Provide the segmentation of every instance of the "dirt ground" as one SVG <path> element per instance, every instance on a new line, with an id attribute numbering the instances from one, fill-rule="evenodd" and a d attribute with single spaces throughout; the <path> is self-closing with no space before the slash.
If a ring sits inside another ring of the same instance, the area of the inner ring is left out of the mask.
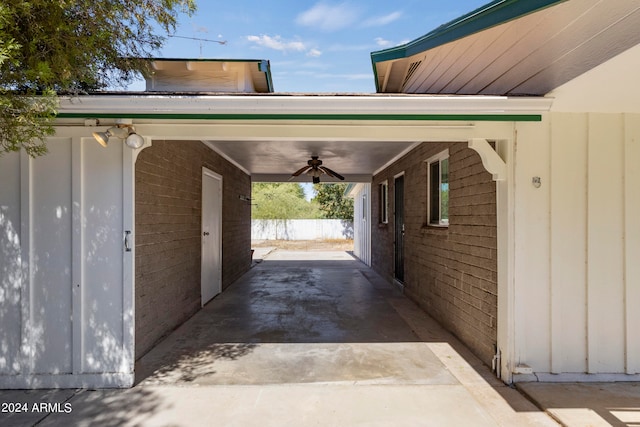
<path id="1" fill-rule="evenodd" d="M 328 239 L 326 240 L 306 240 L 302 241 L 270 240 L 252 240 L 252 248 L 263 247 L 275 247 L 279 249 L 294 250 L 309 250 L 330 251 L 334 250 L 345 251 L 353 251 L 353 240 L 333 239 Z"/>

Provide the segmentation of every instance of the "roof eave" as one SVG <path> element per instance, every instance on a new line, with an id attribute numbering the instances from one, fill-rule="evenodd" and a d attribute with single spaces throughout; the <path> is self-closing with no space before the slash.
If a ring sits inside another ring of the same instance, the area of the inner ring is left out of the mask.
<path id="1" fill-rule="evenodd" d="M 377 63 L 405 58 L 465 37 L 470 35 L 504 23 L 568 0 L 495 0 L 486 5 L 441 26 L 421 37 L 403 45 L 383 50 L 372 52 L 371 55 L 374 71 Z M 378 83 L 376 78 L 376 87 Z"/>
<path id="2" fill-rule="evenodd" d="M 274 96 L 246 95 L 200 96 L 160 95 L 151 96 L 127 95 L 90 95 L 71 98 L 61 98 L 58 118 L 125 118 L 169 120 L 173 119 L 188 120 L 314 120 L 350 120 L 451 121 L 476 121 L 480 120 L 507 121 L 538 120 L 541 113 L 549 111 L 553 99 L 538 97 L 440 96 L 391 97 L 387 96 L 354 96 L 346 97 L 324 96 Z"/>

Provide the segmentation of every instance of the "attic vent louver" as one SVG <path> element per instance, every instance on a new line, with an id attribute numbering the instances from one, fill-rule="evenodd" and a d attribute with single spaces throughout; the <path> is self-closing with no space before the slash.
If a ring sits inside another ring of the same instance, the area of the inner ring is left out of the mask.
<path id="1" fill-rule="evenodd" d="M 405 78 L 402 85 L 404 87 L 410 79 L 421 64 L 422 60 L 421 60 L 414 62 L 409 65 Z"/>

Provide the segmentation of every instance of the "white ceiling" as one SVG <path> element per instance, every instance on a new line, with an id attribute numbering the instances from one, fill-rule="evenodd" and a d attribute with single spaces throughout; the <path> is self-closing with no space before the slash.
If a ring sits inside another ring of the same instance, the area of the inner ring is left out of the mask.
<path id="1" fill-rule="evenodd" d="M 279 181 L 292 179 L 290 174 L 306 165 L 311 156 L 318 156 L 323 161 L 323 165 L 353 181 L 369 180 L 372 174 L 415 145 L 413 141 L 334 141 L 281 140 L 279 141 L 206 141 L 209 146 L 250 173 L 254 181 Z M 296 181 L 310 181 L 309 177 L 302 175 Z M 337 181 L 324 175 L 320 181 Z"/>

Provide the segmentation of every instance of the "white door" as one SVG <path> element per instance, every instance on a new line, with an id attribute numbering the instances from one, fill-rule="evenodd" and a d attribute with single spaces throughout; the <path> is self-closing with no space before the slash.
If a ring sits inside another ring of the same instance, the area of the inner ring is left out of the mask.
<path id="1" fill-rule="evenodd" d="M 222 217 L 222 177 L 219 175 L 203 167 L 202 184 L 202 233 L 201 238 L 202 244 L 201 267 L 201 303 L 203 307 L 208 301 L 221 292 L 222 288 L 222 237 L 221 233 Z"/>

